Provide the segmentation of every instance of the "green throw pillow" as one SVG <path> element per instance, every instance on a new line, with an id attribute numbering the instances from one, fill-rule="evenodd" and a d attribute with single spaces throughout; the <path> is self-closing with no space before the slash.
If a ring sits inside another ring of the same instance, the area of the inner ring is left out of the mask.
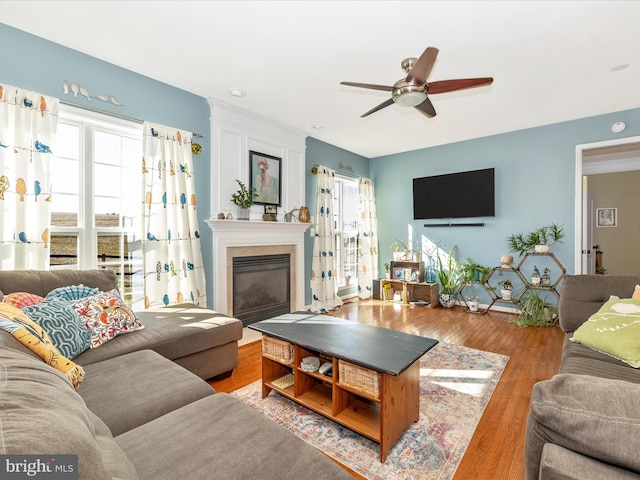
<path id="1" fill-rule="evenodd" d="M 636 368 L 640 368 L 640 300 L 622 299 L 616 296 L 612 296 L 603 306 L 575 331 L 571 340 L 618 359 Z"/>

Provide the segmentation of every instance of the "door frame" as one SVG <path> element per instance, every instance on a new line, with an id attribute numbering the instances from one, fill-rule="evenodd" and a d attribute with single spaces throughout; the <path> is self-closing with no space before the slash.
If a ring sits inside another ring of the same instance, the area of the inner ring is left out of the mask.
<path id="1" fill-rule="evenodd" d="M 640 145 L 640 136 L 633 136 L 612 140 L 576 145 L 575 188 L 575 223 L 574 237 L 575 241 L 574 248 L 575 255 L 574 260 L 574 264 L 575 274 L 583 274 L 582 255 L 583 245 L 582 246 L 584 230 L 587 228 L 583 218 L 583 179 L 584 171 L 583 160 L 584 152 L 595 149 L 599 149 L 637 143 Z M 597 173 L 604 173 L 617 171 L 632 170 L 638 169 L 638 167 L 632 168 L 630 167 L 626 168 L 618 164 L 615 168 L 605 167 L 599 168 Z"/>

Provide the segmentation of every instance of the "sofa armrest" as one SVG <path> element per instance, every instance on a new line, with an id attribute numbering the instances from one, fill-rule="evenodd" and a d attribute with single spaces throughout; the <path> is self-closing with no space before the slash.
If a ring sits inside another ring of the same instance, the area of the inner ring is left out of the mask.
<path id="1" fill-rule="evenodd" d="M 531 407 L 527 423 L 525 453 L 525 473 L 528 480 L 538 479 L 544 445 L 548 443 L 559 445 L 569 450 L 633 472 L 640 473 L 640 457 L 635 439 L 640 438 L 640 385 L 624 381 L 601 378 L 586 375 L 558 374 L 550 380 L 537 383 L 534 387 L 531 398 Z"/>
<path id="2" fill-rule="evenodd" d="M 604 479 L 611 480 L 640 480 L 640 475 L 636 473 L 606 464 L 594 459 L 572 451 L 560 446 L 547 443 L 543 448 L 542 457 L 540 465 L 539 480 L 600 480 Z"/>

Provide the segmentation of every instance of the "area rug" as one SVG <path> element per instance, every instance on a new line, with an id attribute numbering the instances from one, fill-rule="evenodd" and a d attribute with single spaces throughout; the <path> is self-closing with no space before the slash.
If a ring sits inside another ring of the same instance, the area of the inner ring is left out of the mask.
<path id="1" fill-rule="evenodd" d="M 506 365 L 510 357 L 445 343 L 440 343 L 420 359 L 420 420 L 406 431 L 389 453 L 385 463 L 379 462 L 379 445 L 372 441 L 287 399 L 273 391 L 264 399 L 261 398 L 261 385 L 259 380 L 232 393 L 240 399 L 336 460 L 370 480 L 447 480 L 452 479 Z"/>

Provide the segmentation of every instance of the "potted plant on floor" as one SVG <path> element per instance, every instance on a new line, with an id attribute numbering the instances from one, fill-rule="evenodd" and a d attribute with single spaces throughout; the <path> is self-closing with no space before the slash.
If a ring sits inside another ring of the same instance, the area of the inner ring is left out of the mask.
<path id="1" fill-rule="evenodd" d="M 238 207 L 238 220 L 249 220 L 250 216 L 250 208 L 254 203 L 258 196 L 255 186 L 249 190 L 243 182 L 235 179 L 239 186 L 238 192 L 232 194 L 231 197 L 232 203 Z"/>
<path id="2" fill-rule="evenodd" d="M 477 312 L 479 308 L 479 297 L 476 295 L 472 295 L 474 296 L 470 296 L 467 300 L 468 307 L 470 312 Z"/>
<path id="3" fill-rule="evenodd" d="M 549 253 L 549 247 L 564 238 L 565 234 L 562 225 L 554 223 L 548 226 L 543 226 L 527 234 L 519 233 L 511 235 L 506 239 L 511 252 L 517 253 L 521 256 L 529 252 L 534 251 L 537 253 Z"/>
<path id="4" fill-rule="evenodd" d="M 554 324 L 554 315 L 557 310 L 556 305 L 548 303 L 538 292 L 534 292 L 519 301 L 518 308 L 522 313 L 517 316 L 513 316 L 509 318 L 509 322 L 521 327 L 534 326 L 550 326 Z"/>
<path id="5" fill-rule="evenodd" d="M 438 278 L 441 286 L 439 298 L 440 302 L 443 306 L 448 308 L 454 306 L 455 302 L 455 295 L 457 290 L 461 284 L 461 278 L 460 269 L 455 260 L 454 254 L 456 246 L 454 245 L 449 252 L 446 269 L 444 266 L 441 255 L 438 255 L 438 266 L 439 264 Z"/>

